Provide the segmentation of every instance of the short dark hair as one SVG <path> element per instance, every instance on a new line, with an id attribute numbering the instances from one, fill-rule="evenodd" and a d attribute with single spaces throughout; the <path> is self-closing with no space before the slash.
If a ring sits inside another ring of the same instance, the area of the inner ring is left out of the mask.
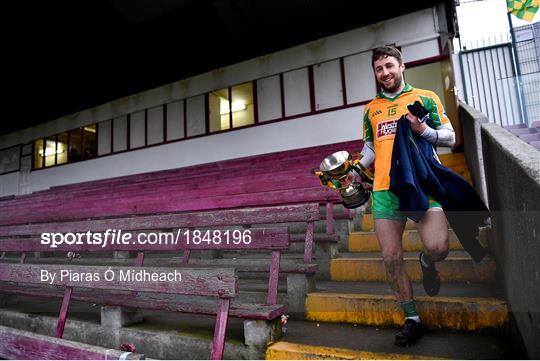
<path id="1" fill-rule="evenodd" d="M 402 57 L 401 53 L 396 47 L 392 46 L 383 46 L 377 48 L 373 50 L 372 59 L 372 66 L 373 68 L 375 62 L 380 59 L 384 57 L 390 56 L 396 58 L 400 66 L 402 63 Z"/>

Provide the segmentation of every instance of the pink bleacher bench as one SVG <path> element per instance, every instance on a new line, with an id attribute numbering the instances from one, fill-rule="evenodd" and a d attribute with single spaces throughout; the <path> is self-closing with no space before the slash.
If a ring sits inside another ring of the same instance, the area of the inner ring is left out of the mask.
<path id="1" fill-rule="evenodd" d="M 80 190 L 113 188 L 119 185 L 133 184 L 140 184 L 148 182 L 194 177 L 200 179 L 201 175 L 205 175 L 224 177 L 251 174 L 271 174 L 277 171 L 288 170 L 292 176 L 309 171 L 314 167 L 318 167 L 323 158 L 337 151 L 347 150 L 351 153 L 361 150 L 363 142 L 359 140 L 285 151 L 264 154 L 210 163 L 196 165 L 180 168 L 124 176 L 51 187 L 53 188 L 33 193 L 35 194 L 55 192 L 69 192 L 73 190 Z"/>
<path id="2" fill-rule="evenodd" d="M 121 251 L 138 251 L 137 264 L 143 266 L 145 251 L 158 251 L 170 254 L 183 252 L 181 263 L 188 264 L 192 250 L 269 250 L 272 254 L 269 263 L 259 263 L 255 265 L 241 265 L 242 260 L 238 260 L 234 267 L 241 267 L 242 271 L 263 272 L 270 272 L 268 300 L 270 304 L 276 303 L 278 271 L 287 272 L 288 289 L 296 289 L 292 284 L 299 276 L 312 278 L 319 268 L 313 262 L 313 233 L 314 223 L 321 219 L 319 203 L 303 204 L 196 212 L 174 213 L 85 220 L 0 226 L 0 252 L 23 252 L 20 257 L 23 262 L 27 252 L 62 252 L 74 251 L 78 252 Z M 39 235 L 44 232 L 102 232 L 108 229 L 119 229 L 130 232 L 198 228 L 210 227 L 215 231 L 226 232 L 223 227 L 241 225 L 286 225 L 292 222 L 306 223 L 306 227 L 303 263 L 280 263 L 281 252 L 289 249 L 289 233 L 287 227 L 259 228 L 249 228 L 253 241 L 249 244 L 221 243 L 203 242 L 199 244 L 188 244 L 181 242 L 175 245 L 157 244 L 115 245 L 105 249 L 98 246 L 78 245 L 72 246 L 64 245 L 54 248 L 38 243 Z M 296 305 L 301 305 L 305 299 L 305 293 L 298 294 L 289 295 L 289 300 Z M 213 264 L 220 260 L 212 260 Z M 84 262 L 83 258 L 78 262 Z"/>
<path id="3" fill-rule="evenodd" d="M 68 340 L 53 337 L 34 333 L 0 325 L 0 357 L 7 359 L 38 359 L 45 360 L 49 359 L 64 360 L 145 360 L 145 355 L 132 352 L 125 352 Z"/>
<path id="4" fill-rule="evenodd" d="M 311 172 L 325 156 L 339 150 L 347 149 L 352 153 L 361 149 L 362 141 L 354 141 L 248 157 L 163 171 L 140 174 L 54 187 L 50 189 L 8 199 L 0 203 L 4 212 L 0 213 L 0 224 L 9 224 L 53 221 L 57 219 L 74 219 L 117 216 L 128 214 L 144 214 L 160 212 L 191 211 L 300 203 L 317 201 L 324 204 L 340 204 L 340 199 L 336 192 L 321 187 L 317 178 Z M 328 213 L 327 221 L 328 227 L 327 234 L 333 234 L 332 225 L 333 215 Z M 51 213 L 50 204 L 55 204 L 55 211 Z M 345 217 L 351 217 L 348 211 Z"/>
<path id="5" fill-rule="evenodd" d="M 535 133 L 537 134 L 529 134 L 519 135 L 519 138 L 524 141 L 528 143 L 530 143 L 534 141 L 540 141 L 540 133 Z"/>
<path id="6" fill-rule="evenodd" d="M 514 129 L 510 129 L 510 132 L 515 135 L 519 135 L 532 134 L 536 134 L 539 132 L 535 129 L 537 128 L 518 128 Z"/>
<path id="7" fill-rule="evenodd" d="M 130 263 L 138 267 L 155 264 L 171 267 L 187 267 L 200 264 L 206 260 L 191 259 L 190 255 L 193 250 L 264 250 L 270 253 L 269 262 L 259 261 L 255 264 L 247 264 L 240 260 L 230 264 L 222 265 L 218 259 L 208 260 L 207 266 L 232 266 L 238 271 L 268 273 L 268 291 L 265 304 L 233 300 L 230 310 L 230 316 L 244 319 L 265 321 L 267 329 L 272 330 L 286 310 L 286 306 L 278 303 L 278 281 L 280 273 L 287 272 L 287 289 L 295 292 L 287 295 L 294 308 L 304 303 L 309 288 L 301 292 L 296 283 L 305 284 L 302 278 L 312 278 L 319 267 L 312 263 L 313 241 L 313 224 L 321 218 L 319 203 L 215 211 L 174 213 L 97 219 L 0 226 L 0 252 L 21 252 L 19 262 L 35 261 L 26 257 L 29 252 L 64 253 L 60 258 L 48 257 L 39 260 L 50 262 L 66 262 L 65 252 L 89 253 L 119 251 L 137 251 L 137 259 L 84 258 L 73 259 L 70 264 L 79 265 L 96 264 L 105 265 L 113 263 L 125 265 Z M 159 232 L 180 235 L 180 240 L 173 244 L 109 244 L 106 248 L 99 244 L 60 244 L 55 247 L 40 242 L 40 234 L 44 232 L 64 234 L 68 233 L 103 232 L 108 229 L 122 230 L 135 236 Z M 146 308 L 151 299 L 140 293 L 121 298 L 99 294 L 86 290 L 79 290 L 72 295 L 73 300 L 117 306 L 136 308 Z M 282 225 L 292 222 L 306 223 L 304 262 L 281 263 L 281 252 L 289 249 L 289 230 Z M 236 229 L 237 233 L 249 231 L 249 243 L 232 241 L 228 242 L 203 241 L 187 243 L 185 231 L 199 229 L 203 232 L 207 229 L 225 234 L 227 226 L 241 226 L 251 227 Z M 173 302 L 166 299 L 159 303 L 168 310 L 206 314 L 215 314 L 215 306 L 206 300 L 193 301 L 189 299 Z M 11 294 L 60 298 L 64 297 L 63 293 L 49 289 L 44 290 L 39 287 L 24 287 L 2 284 L 0 291 Z M 144 256 L 148 252 L 166 252 L 167 259 Z M 170 258 L 175 254 L 182 254 L 181 258 Z"/>
<path id="8" fill-rule="evenodd" d="M 505 126 L 504 127 L 504 128 L 510 130 L 514 129 L 518 129 L 527 128 L 527 124 L 523 123 L 518 123 L 520 124 L 516 124 Z"/>
<path id="9" fill-rule="evenodd" d="M 74 290 L 79 288 L 93 291 L 118 291 L 149 292 L 161 294 L 175 294 L 213 297 L 219 300 L 216 312 L 217 316 L 216 321 L 211 355 L 211 359 L 222 359 L 229 313 L 230 299 L 237 295 L 237 280 L 235 270 L 231 269 L 178 268 L 174 269 L 157 267 L 144 269 L 147 273 L 154 274 L 175 272 L 181 275 L 181 282 L 168 282 L 149 280 L 142 282 L 137 282 L 133 280 L 120 281 L 121 273 L 140 272 L 142 268 L 135 268 L 108 266 L 88 266 L 60 265 L 0 264 L 0 281 L 7 282 L 14 282 L 19 285 L 38 284 L 43 288 L 49 288 L 53 286 L 59 286 L 65 288 L 63 300 L 58 319 L 55 336 L 58 338 L 62 338 L 70 304 Z M 44 285 L 40 278 L 40 274 L 44 271 L 58 274 L 65 269 L 75 273 L 99 275 L 98 279 L 88 280 L 83 278 L 75 280 L 55 278 Z M 168 309 L 162 304 L 154 300 L 148 303 L 138 302 L 139 307 L 154 309 Z M 21 349 L 25 344 L 11 342 L 12 347 L 6 351 L 6 355 L 13 354 L 13 349 Z M 107 296 L 96 297 L 95 302 L 101 304 L 105 303 Z M 116 278 L 111 281 L 107 279 L 106 272 L 113 272 Z M 41 297 L 46 296 L 45 292 L 34 296 Z M 33 356 L 29 353 L 21 356 L 27 358 Z M 124 303 L 121 299 L 117 303 Z M 18 339 L 24 343 L 25 339 Z"/>
<path id="10" fill-rule="evenodd" d="M 18 224 L 42 222 L 50 222 L 60 219 L 67 220 L 71 219 L 113 217 L 125 215 L 143 215 L 147 214 L 190 211 L 205 211 L 210 210 L 295 204 L 302 204 L 308 202 L 326 203 L 326 236 L 317 236 L 316 241 L 338 242 L 335 232 L 334 221 L 338 219 L 350 219 L 352 213 L 347 210 L 334 215 L 333 204 L 340 204 L 341 200 L 336 192 L 316 185 L 309 187 L 267 191 L 253 189 L 254 193 L 246 193 L 223 195 L 216 195 L 204 197 L 196 194 L 196 192 L 188 193 L 168 191 L 146 195 L 141 195 L 116 201 L 111 197 L 97 201 L 93 199 L 76 199 L 70 202 L 62 202 L 56 205 L 54 212 L 44 205 L 20 204 L 11 206 L 7 205 L 1 205 L 4 212 L 0 213 L 0 224 Z M 56 203 L 51 200 L 46 204 Z M 345 240 L 346 234 L 341 235 Z"/>
<path id="11" fill-rule="evenodd" d="M 344 249 L 349 231 L 348 223 L 357 211 L 344 210 L 340 209 L 341 199 L 336 191 L 321 187 L 318 179 L 312 172 L 324 157 L 336 151 L 346 149 L 352 154 L 362 148 L 362 141 L 352 141 L 302 149 L 280 152 L 168 170 L 93 181 L 54 187 L 47 190 L 0 201 L 0 224 L 20 224 L 91 218 L 104 218 L 174 212 L 203 211 L 237 208 L 273 206 L 317 202 L 325 208 L 325 229 L 318 228 L 314 235 L 316 251 L 320 256 L 318 262 L 320 267 L 317 277 L 329 277 L 330 258 L 336 253 L 331 250 L 337 247 Z M 302 242 L 304 237 L 294 234 L 291 238 L 291 242 Z"/>

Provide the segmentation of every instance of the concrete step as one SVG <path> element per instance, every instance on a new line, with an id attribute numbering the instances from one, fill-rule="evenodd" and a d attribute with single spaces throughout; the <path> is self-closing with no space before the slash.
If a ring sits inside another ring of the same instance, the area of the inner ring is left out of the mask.
<path id="1" fill-rule="evenodd" d="M 417 309 L 425 326 L 431 329 L 448 329 L 470 331 L 482 330 L 486 329 L 499 332 L 506 331 L 508 323 L 508 310 L 506 304 L 503 300 L 496 298 L 470 297 L 416 296 L 415 301 Z M 395 296 L 378 294 L 338 293 L 315 292 L 308 294 L 306 302 L 306 318 L 313 321 L 336 322 L 344 322 L 376 326 L 399 326 L 403 321 L 403 314 L 396 302 Z"/>
<path id="2" fill-rule="evenodd" d="M 331 260 L 330 268 L 331 280 L 338 281 L 361 281 L 382 282 L 386 281 L 386 274 L 381 254 L 379 253 L 341 253 L 339 257 Z M 487 258 L 479 263 L 475 263 L 465 252 L 457 251 L 452 251 L 448 257 L 442 262 L 437 262 L 437 268 L 439 271 L 442 282 L 457 282 L 490 283 L 494 281 L 495 277 L 495 264 L 494 260 Z M 404 253 L 405 269 L 412 282 L 420 282 L 422 278 L 422 274 L 417 253 Z"/>
<path id="3" fill-rule="evenodd" d="M 343 323 L 333 323 L 290 320 L 287 324 L 287 331 L 281 340 L 273 344 L 267 349 L 266 358 L 271 360 L 310 359 L 457 359 L 497 359 L 512 358 L 512 351 L 504 335 L 498 334 L 485 334 L 466 332 L 452 332 L 437 330 L 428 330 L 420 341 L 412 347 L 404 348 L 394 345 L 395 328 L 374 327 Z"/>
<path id="4" fill-rule="evenodd" d="M 394 294 L 390 286 L 387 282 L 346 281 L 345 281 L 317 281 L 314 292 L 323 293 L 365 294 L 392 295 Z M 441 289 L 437 297 L 465 297 L 488 298 L 493 298 L 504 299 L 504 291 L 497 285 L 492 283 L 488 284 L 480 283 L 465 283 L 445 283 L 441 285 Z M 427 296 L 421 283 L 412 283 L 413 296 Z"/>
<path id="5" fill-rule="evenodd" d="M 413 293 L 422 319 L 429 328 L 445 328 L 472 331 L 470 330 L 488 329 L 500 331 L 505 329 L 508 321 L 506 305 L 503 299 L 503 291 L 494 284 L 473 284 L 461 283 L 443 284 L 439 293 L 436 297 L 427 297 L 421 284 L 413 283 Z M 309 293 L 306 303 L 307 312 L 307 318 L 315 321 L 346 322 L 378 326 L 399 325 L 402 321 L 403 317 L 401 309 L 397 305 L 392 290 L 388 284 L 380 282 L 331 282 L 317 282 L 316 292 Z"/>
<path id="6" fill-rule="evenodd" d="M 369 213 L 365 214 L 360 215 L 360 230 L 363 231 L 373 231 L 374 229 L 374 222 L 373 215 Z"/>
<path id="7" fill-rule="evenodd" d="M 464 162 L 460 162 L 462 163 L 456 163 L 452 165 L 448 166 L 445 166 L 448 168 L 459 174 L 470 171 L 466 163 Z"/>
<path id="8" fill-rule="evenodd" d="M 439 159 L 444 166 L 449 167 L 456 164 L 466 163 L 466 159 L 464 153 L 448 153 L 444 154 L 438 154 Z"/>
<path id="9" fill-rule="evenodd" d="M 442 164 L 446 167 L 452 170 L 457 173 L 462 173 L 467 172 L 470 170 L 466 162 L 464 161 L 462 162 L 456 162 L 449 165 L 446 165 Z"/>
<path id="10" fill-rule="evenodd" d="M 348 246 L 348 250 L 351 252 L 373 252 L 380 251 L 379 243 L 374 231 L 362 231 L 360 232 L 353 232 L 349 235 Z M 403 235 L 403 247 L 404 251 L 421 251 L 423 247 L 419 234 L 417 230 L 406 230 Z M 449 233 L 449 242 L 450 250 L 463 250 L 463 249 L 454 232 L 450 228 Z"/>

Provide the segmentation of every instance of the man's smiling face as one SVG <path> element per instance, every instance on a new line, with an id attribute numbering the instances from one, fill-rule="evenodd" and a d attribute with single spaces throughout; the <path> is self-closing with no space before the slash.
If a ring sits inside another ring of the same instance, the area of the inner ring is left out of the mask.
<path id="1" fill-rule="evenodd" d="M 399 91 L 404 85 L 403 74 L 404 68 L 405 70 L 404 63 L 400 65 L 397 59 L 392 56 L 385 55 L 374 62 L 374 69 L 377 81 L 385 92 L 391 93 L 395 93 Z"/>

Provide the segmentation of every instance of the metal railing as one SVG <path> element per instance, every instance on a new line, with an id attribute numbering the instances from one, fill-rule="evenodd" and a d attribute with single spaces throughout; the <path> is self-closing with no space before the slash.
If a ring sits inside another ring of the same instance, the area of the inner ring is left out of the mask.
<path id="1" fill-rule="evenodd" d="M 463 92 L 462 100 L 487 115 L 489 120 L 502 126 L 514 125 L 524 123 L 529 126 L 536 121 L 540 121 L 540 40 L 538 34 L 540 34 L 540 24 L 533 24 L 515 29 L 516 35 L 516 48 L 517 61 L 513 53 L 512 44 L 501 36 L 499 44 L 485 46 L 485 41 L 469 50 L 463 50 L 458 53 L 459 67 L 461 71 Z"/>

